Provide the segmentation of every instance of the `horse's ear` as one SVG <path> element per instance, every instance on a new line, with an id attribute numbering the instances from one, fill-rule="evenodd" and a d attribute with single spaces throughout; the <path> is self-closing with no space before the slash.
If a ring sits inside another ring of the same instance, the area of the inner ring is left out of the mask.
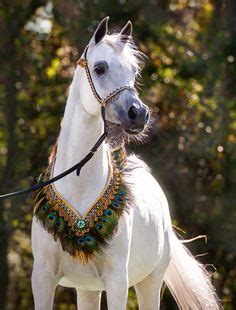
<path id="1" fill-rule="evenodd" d="M 120 34 L 122 36 L 122 40 L 125 41 L 127 41 L 132 35 L 132 27 L 133 29 L 131 21 L 128 21 L 127 23 L 121 31 Z"/>
<path id="2" fill-rule="evenodd" d="M 92 36 L 91 43 L 92 41 L 95 45 L 96 44 L 101 41 L 106 34 L 107 34 L 108 30 L 108 24 L 109 16 L 108 16 L 104 18 L 99 24 L 97 28 L 94 33 L 93 38 Z"/>

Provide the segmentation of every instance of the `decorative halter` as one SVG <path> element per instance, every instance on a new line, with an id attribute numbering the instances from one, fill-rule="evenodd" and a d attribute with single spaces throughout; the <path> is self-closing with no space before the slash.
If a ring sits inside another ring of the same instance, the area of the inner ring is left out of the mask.
<path id="1" fill-rule="evenodd" d="M 80 65 L 83 69 L 84 67 L 87 77 L 88 81 L 94 96 L 100 104 L 101 106 L 101 113 L 104 124 L 104 132 L 102 136 L 105 135 L 105 139 L 109 133 L 109 132 L 105 116 L 105 108 L 108 102 L 113 98 L 125 90 L 130 90 L 136 92 L 135 88 L 132 87 L 127 85 L 119 87 L 113 91 L 104 98 L 101 97 L 98 93 L 95 86 L 89 69 L 87 57 L 89 46 L 88 44 L 85 49 L 82 57 L 77 61 L 77 65 Z M 117 126 L 115 125 L 114 125 L 111 130 L 115 127 Z M 77 176 L 78 174 L 78 168 L 77 170 Z"/>
<path id="2" fill-rule="evenodd" d="M 113 91 L 104 98 L 101 98 L 97 91 L 93 82 L 91 74 L 88 66 L 87 55 L 89 47 L 89 44 L 85 49 L 84 53 L 84 57 L 81 57 L 77 62 L 77 64 L 81 66 L 83 68 L 85 68 L 86 73 L 88 81 L 90 85 L 92 91 L 95 97 L 99 103 L 100 103 L 101 107 L 105 107 L 108 102 L 115 96 L 119 94 L 121 92 L 125 90 L 129 90 L 134 91 L 136 92 L 135 88 L 127 85 L 119 87 Z M 103 117 L 103 119 L 105 123 L 105 119 Z"/>
<path id="3" fill-rule="evenodd" d="M 77 176 L 79 176 L 81 168 L 93 157 L 97 150 L 109 134 L 115 129 L 116 125 L 109 129 L 108 128 L 105 117 L 105 106 L 110 100 L 121 92 L 125 90 L 131 90 L 136 92 L 135 88 L 126 85 L 116 89 L 105 98 L 101 98 L 97 91 L 93 82 L 91 74 L 88 65 L 87 57 L 87 53 L 89 48 L 88 44 L 84 52 L 84 57 L 81 57 L 77 62 L 77 64 L 84 68 L 85 68 L 88 81 L 90 85 L 92 91 L 95 97 L 101 106 L 101 113 L 104 124 L 104 131 L 95 144 L 91 149 L 87 155 L 79 162 L 67 170 L 56 176 L 48 180 L 39 182 L 39 183 L 34 185 L 27 189 L 20 190 L 6 194 L 0 195 L 0 199 L 3 198 L 11 197 L 32 192 L 33 191 L 38 190 L 55 182 L 59 180 L 76 170 Z"/>

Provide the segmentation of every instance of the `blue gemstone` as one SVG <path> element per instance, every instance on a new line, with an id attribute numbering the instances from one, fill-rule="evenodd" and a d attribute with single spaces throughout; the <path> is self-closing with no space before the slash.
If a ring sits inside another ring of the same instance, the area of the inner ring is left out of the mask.
<path id="1" fill-rule="evenodd" d="M 80 229 L 84 229 L 82 228 L 86 227 L 86 222 L 84 220 L 79 220 L 77 223 L 77 227 Z"/>

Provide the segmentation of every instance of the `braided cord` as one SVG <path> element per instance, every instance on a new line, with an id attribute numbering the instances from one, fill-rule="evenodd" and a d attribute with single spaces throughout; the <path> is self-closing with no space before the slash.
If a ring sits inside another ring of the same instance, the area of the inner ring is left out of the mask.
<path id="1" fill-rule="evenodd" d="M 118 88 L 108 95 L 104 100 L 105 104 L 109 101 L 115 96 L 121 92 L 121 91 L 125 90 L 129 90 L 134 91 L 136 92 L 135 88 L 134 88 L 130 86 L 123 86 L 119 88 Z"/>
<path id="2" fill-rule="evenodd" d="M 105 106 L 112 98 L 121 92 L 125 90 L 130 90 L 136 92 L 135 88 L 127 85 L 119 87 L 109 94 L 108 94 L 106 98 L 101 98 L 97 91 L 93 82 L 91 74 L 88 66 L 87 55 L 89 47 L 88 45 L 85 49 L 84 53 L 84 57 L 81 57 L 77 62 L 77 64 L 81 66 L 83 68 L 85 68 L 86 73 L 89 84 L 91 88 L 93 94 L 97 100 L 101 105 L 101 106 Z"/>
<path id="3" fill-rule="evenodd" d="M 103 101 L 99 95 L 96 90 L 93 82 L 92 79 L 89 68 L 88 69 L 88 64 L 86 60 L 86 64 L 85 69 L 88 80 L 89 83 L 93 93 L 95 97 L 101 105 L 103 105 L 102 103 Z"/>

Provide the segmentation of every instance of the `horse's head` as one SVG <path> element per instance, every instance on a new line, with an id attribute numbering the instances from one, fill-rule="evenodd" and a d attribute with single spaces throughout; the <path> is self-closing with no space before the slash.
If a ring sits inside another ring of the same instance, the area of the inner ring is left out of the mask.
<path id="1" fill-rule="evenodd" d="M 106 115 L 106 120 L 112 123 L 119 124 L 124 131 L 130 134 L 136 134 L 142 132 L 149 118 L 149 109 L 140 99 L 134 88 L 135 79 L 139 72 L 139 53 L 132 42 L 132 23 L 129 21 L 119 34 L 112 35 L 108 35 L 108 17 L 101 21 L 92 37 L 86 50 L 86 59 L 91 79 L 84 73 L 81 78 L 85 78 L 87 82 L 80 83 L 80 95 L 83 99 L 83 106 L 88 113 L 94 115 L 99 115 L 100 110 L 100 106 L 99 102 L 92 93 L 91 80 L 96 93 L 102 98 L 106 98 L 117 89 L 122 89 L 106 103 L 105 109 Z"/>

